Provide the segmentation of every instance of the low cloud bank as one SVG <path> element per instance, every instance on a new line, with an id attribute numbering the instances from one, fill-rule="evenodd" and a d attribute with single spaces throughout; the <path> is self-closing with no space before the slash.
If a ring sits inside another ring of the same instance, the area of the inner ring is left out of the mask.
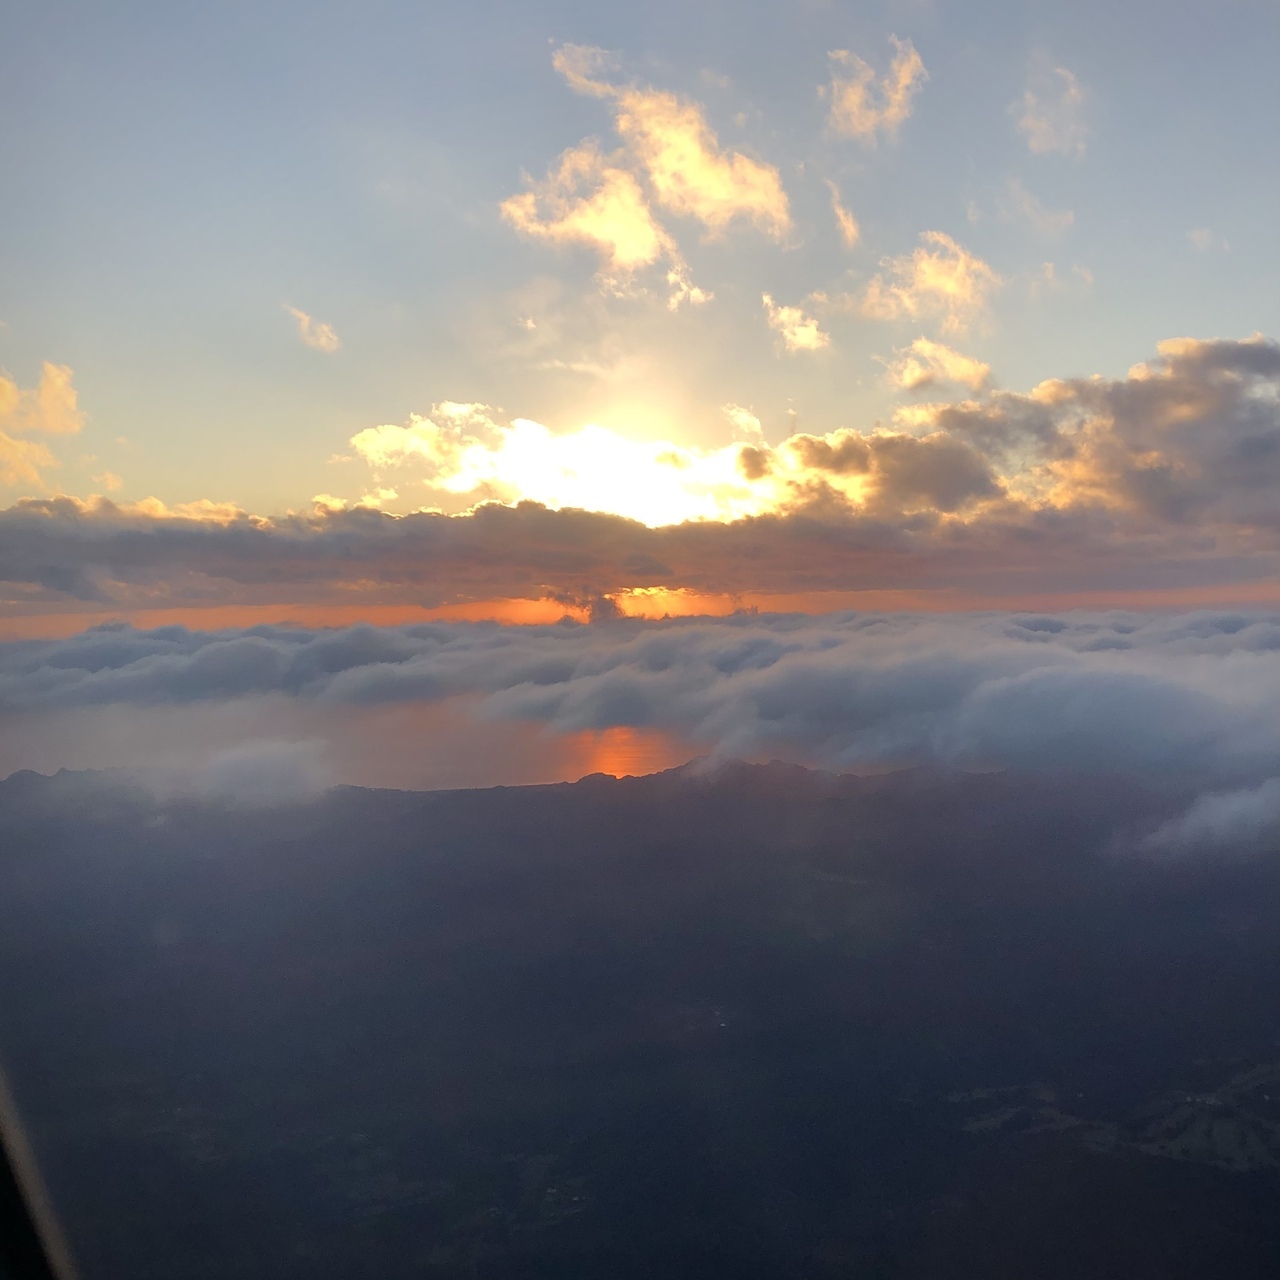
<path id="1" fill-rule="evenodd" d="M 557 735 L 623 726 L 668 733 L 717 755 L 781 755 L 823 767 L 858 768 L 923 763 L 957 767 L 1136 772 L 1200 778 L 1220 787 L 1255 785 L 1272 772 L 1280 747 L 1280 614 L 1094 615 L 846 615 L 796 615 L 524 627 L 461 623 L 319 631 L 267 626 L 229 633 L 101 628 L 60 640 L 0 644 L 0 717 L 18 717 L 38 736 L 41 715 L 78 708 L 205 706 L 273 696 L 321 709 L 434 704 L 465 697 L 474 717 L 497 724 L 521 721 Z"/>

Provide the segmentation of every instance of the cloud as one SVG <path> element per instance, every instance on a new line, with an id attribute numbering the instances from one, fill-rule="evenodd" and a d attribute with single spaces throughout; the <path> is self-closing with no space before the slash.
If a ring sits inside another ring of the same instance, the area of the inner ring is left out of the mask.
<path id="1" fill-rule="evenodd" d="M 616 127 L 645 171 L 659 204 L 677 216 L 691 216 L 701 221 L 712 235 L 720 235 L 733 221 L 743 219 L 777 240 L 791 228 L 790 205 L 776 168 L 737 152 L 723 150 L 698 105 L 670 93 L 649 89 L 628 88 L 616 92 Z"/>
<path id="2" fill-rule="evenodd" d="M 890 36 L 895 52 L 888 72 L 877 81 L 876 72 L 866 61 L 846 50 L 830 51 L 831 81 L 826 91 L 829 101 L 828 125 L 837 134 L 856 138 L 865 145 L 874 147 L 880 134 L 890 141 L 896 140 L 899 129 L 911 113 L 915 97 L 929 76 L 912 42 Z"/>
<path id="3" fill-rule="evenodd" d="M 634 174 L 601 155 L 597 144 L 590 141 L 564 152 L 546 180 L 502 202 L 501 215 L 522 234 L 558 245 L 586 245 L 599 253 L 600 279 L 611 293 L 627 289 L 637 271 L 665 260 L 674 276 L 689 292 L 690 301 L 701 301 L 707 296 L 688 285 L 686 268 L 673 238 L 656 220 Z"/>
<path id="4" fill-rule="evenodd" d="M 285 304 L 285 309 L 297 322 L 299 339 L 308 347 L 330 355 L 340 349 L 341 343 L 334 329 L 328 324 L 320 322 L 298 308 Z"/>
<path id="5" fill-rule="evenodd" d="M 1196 250 L 1203 253 L 1215 250 L 1227 252 L 1231 249 L 1228 241 L 1217 235 L 1209 227 L 1193 229 L 1187 233 L 1187 239 Z"/>
<path id="6" fill-rule="evenodd" d="M 325 743 L 315 740 L 300 741 L 252 740 L 214 753 L 202 767 L 183 777 L 170 779 L 178 789 L 230 803 L 257 808 L 303 803 L 315 797 L 333 780 L 325 759 Z"/>
<path id="7" fill-rule="evenodd" d="M 906 350 L 897 352 L 897 359 L 887 365 L 892 384 L 905 390 L 921 390 L 949 383 L 966 386 L 976 392 L 983 390 L 989 382 L 991 369 L 989 365 L 927 338 L 919 337 Z"/>
<path id="8" fill-rule="evenodd" d="M 780 334 L 787 352 L 816 351 L 826 348 L 830 342 L 830 335 L 822 330 L 818 320 L 804 311 L 801 306 L 787 306 L 776 304 L 771 294 L 766 293 L 761 296 L 769 327 Z"/>
<path id="9" fill-rule="evenodd" d="M 895 615 L 861 612 L 818 616 L 784 615 L 531 627 L 459 623 L 317 631 L 285 626 L 223 632 L 96 630 L 62 640 L 0 645 L 0 721 L 98 707 L 233 706 L 275 698 L 276 718 L 297 728 L 309 722 L 288 708 L 314 708 L 313 724 L 339 735 L 347 718 L 334 709 L 462 704 L 473 721 L 531 725 L 559 735 L 624 728 L 667 734 L 716 755 L 766 757 L 779 755 L 828 768 L 876 768 L 917 765 L 1147 775 L 1238 794 L 1206 799 L 1176 824 L 1149 839 L 1152 848 L 1245 837 L 1276 823 L 1280 807 L 1271 773 L 1280 745 L 1280 617 L 1275 613 Z M 223 790 L 251 794 L 259 772 L 270 795 L 324 784 L 323 753 L 310 733 L 299 742 L 258 743 L 219 762 L 213 773 Z"/>
<path id="10" fill-rule="evenodd" d="M 761 421 L 754 413 L 740 405 L 729 403 L 721 407 L 731 424 L 736 438 L 743 439 L 754 445 L 764 444 L 764 436 Z"/>
<path id="11" fill-rule="evenodd" d="M 616 82 L 617 62 L 609 53 L 587 46 L 565 45 L 553 55 L 553 64 L 574 91 L 610 102 L 621 147 L 605 156 L 593 138 L 565 151 L 547 177 L 501 203 L 501 215 L 522 234 L 554 243 L 589 245 L 601 255 L 601 282 L 612 293 L 630 288 L 639 270 L 666 262 L 670 307 L 705 302 L 712 295 L 694 284 L 672 233 L 659 221 L 654 208 L 700 221 L 710 237 L 719 237 L 735 222 L 745 222 L 777 240 L 792 228 L 789 203 L 776 167 L 721 146 L 700 104 L 649 86 Z"/>
<path id="12" fill-rule="evenodd" d="M 1039 61 L 1033 68 L 1022 97 L 1009 108 L 1016 117 L 1017 125 L 1032 153 L 1039 155 L 1049 154 L 1082 157 L 1086 151 L 1087 131 L 1084 109 L 1086 97 L 1084 89 L 1074 74 L 1064 67 L 1053 67 Z"/>
<path id="13" fill-rule="evenodd" d="M 1163 859 L 1219 855 L 1223 853 L 1257 852 L 1259 841 L 1265 839 L 1272 848 L 1280 831 L 1280 779 L 1272 778 L 1256 787 L 1224 792 L 1214 792 L 1201 796 L 1182 814 L 1163 823 L 1138 842 L 1138 852 Z"/>
<path id="14" fill-rule="evenodd" d="M 1050 210 L 1016 178 L 1010 178 L 998 202 L 1000 217 L 1006 221 L 1024 221 L 1045 238 L 1057 238 L 1066 233 L 1074 225 L 1074 212 L 1068 209 Z"/>
<path id="15" fill-rule="evenodd" d="M 887 320 L 937 318 L 943 332 L 960 333 L 985 314 L 991 295 L 1004 281 L 989 265 L 941 231 L 925 231 L 920 236 L 921 243 L 912 253 L 882 260 L 882 271 L 869 282 L 858 305 L 867 318 Z"/>
<path id="16" fill-rule="evenodd" d="M 45 361 L 37 387 L 22 390 L 12 378 L 0 373 L 0 485 L 43 487 L 43 472 L 58 464 L 43 440 L 26 438 L 77 434 L 83 428 L 84 414 L 79 410 L 72 369 Z"/>
<path id="17" fill-rule="evenodd" d="M 630 439 L 597 425 L 565 433 L 479 405 L 445 401 L 407 425 L 374 427 L 353 437 L 353 449 L 374 468 L 370 492 L 420 483 L 429 508 L 401 516 L 353 507 L 262 518 L 210 501 L 170 509 L 159 503 L 30 499 L 0 511 L 0 572 L 10 613 L 33 613 L 75 600 L 123 610 L 214 604 L 425 605 L 497 598 L 599 597 L 638 589 L 743 594 L 892 590 L 943 593 L 951 600 L 1131 591 L 1164 592 L 1171 598 L 1258 599 L 1280 576 L 1280 345 L 1259 336 L 1243 340 L 1174 338 L 1122 378 L 1050 379 L 1024 392 L 996 389 L 972 397 L 900 405 L 889 423 L 768 442 L 745 431 L 755 414 L 734 418 L 740 439 L 709 448 Z M 914 346 L 899 354 L 927 371 L 976 374 L 944 348 Z"/>
<path id="18" fill-rule="evenodd" d="M 827 184 L 830 192 L 832 211 L 845 246 L 851 248 L 857 245 L 861 234 L 859 224 L 853 215 L 843 204 L 838 186 L 832 181 L 828 180 Z"/>

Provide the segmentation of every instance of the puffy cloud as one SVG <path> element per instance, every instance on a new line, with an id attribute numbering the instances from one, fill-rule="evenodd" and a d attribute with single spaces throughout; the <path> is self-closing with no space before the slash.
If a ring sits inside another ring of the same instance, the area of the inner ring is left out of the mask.
<path id="1" fill-rule="evenodd" d="M 1086 94 L 1076 76 L 1067 69 L 1038 62 L 1033 68 L 1022 97 L 1009 110 L 1016 116 L 1017 126 L 1034 154 L 1058 154 L 1081 157 L 1086 151 L 1087 133 L 1084 109 Z"/>
<path id="2" fill-rule="evenodd" d="M 596 143 L 589 141 L 565 152 L 546 180 L 502 202 L 501 215 L 522 234 L 557 244 L 583 244 L 597 251 L 601 260 L 601 280 L 614 292 L 625 287 L 637 271 L 665 259 L 680 281 L 688 275 L 673 238 L 656 220 L 634 174 L 601 154 Z"/>
<path id="3" fill-rule="evenodd" d="M 625 727 L 666 733 L 705 751 L 734 756 L 775 756 L 835 768 L 929 765 L 1150 774 L 1243 793 L 1205 801 L 1151 843 L 1163 847 L 1254 832 L 1280 818 L 1274 783 L 1254 791 L 1273 772 L 1280 736 L 1280 615 L 1255 613 L 1156 615 L 1075 613 L 1064 616 L 1025 614 L 933 615 L 846 613 L 819 616 L 783 615 L 529 627 L 460 623 L 318 631 L 282 626 L 216 633 L 100 629 L 63 640 L 0 644 L 0 720 L 99 706 L 183 706 L 279 697 L 318 709 L 464 702 L 479 720 L 530 723 L 560 735 Z M 232 780 L 248 778 L 259 755 L 308 779 L 316 754 L 258 745 L 223 763 Z M 329 717 L 329 732 L 342 733 L 343 716 Z M 276 714 L 296 729 L 306 722 L 282 711 Z"/>
<path id="4" fill-rule="evenodd" d="M 856 138 L 865 145 L 875 146 L 879 135 L 895 141 L 899 129 L 911 113 L 915 97 L 928 75 L 922 60 L 911 42 L 890 36 L 895 53 L 887 73 L 877 81 L 876 72 L 866 61 L 844 49 L 830 52 L 831 82 L 826 92 L 829 100 L 829 125 L 837 134 Z"/>
<path id="5" fill-rule="evenodd" d="M 766 293 L 761 296 L 769 327 L 779 333 L 787 352 L 816 351 L 826 348 L 830 342 L 830 335 L 822 330 L 817 319 L 803 310 L 802 306 L 787 306 L 776 304 L 771 294 Z"/>
<path id="6" fill-rule="evenodd" d="M 906 350 L 897 353 L 897 359 L 887 365 L 891 382 L 905 390 L 921 390 L 948 383 L 966 386 L 976 392 L 985 388 L 989 381 L 991 371 L 989 365 L 927 338 L 919 337 Z"/>
<path id="7" fill-rule="evenodd" d="M 305 312 L 293 306 L 286 304 L 284 309 L 293 317 L 297 324 L 299 337 L 303 344 L 313 349 L 329 354 L 336 352 L 342 344 L 332 326 L 318 321 Z"/>
<path id="8" fill-rule="evenodd" d="M 735 219 L 745 219 L 773 238 L 781 238 L 791 227 L 789 203 L 776 168 L 742 154 L 723 150 L 697 104 L 682 100 L 673 94 L 650 89 L 627 88 L 617 93 L 616 126 L 647 173 L 658 203 L 676 215 L 696 217 L 713 234 L 720 234 Z"/>
<path id="9" fill-rule="evenodd" d="M 719 236 L 733 223 L 743 221 L 778 239 L 792 227 L 789 202 L 776 167 L 721 146 L 700 105 L 659 88 L 615 82 L 616 61 L 602 49 L 566 44 L 552 57 L 556 68 L 575 91 L 610 102 L 622 147 L 605 157 L 593 139 L 565 151 L 545 180 L 506 200 L 501 207 L 502 216 L 521 233 L 555 243 L 581 243 L 595 248 L 602 258 L 601 280 L 614 291 L 629 284 L 638 270 L 666 262 L 671 306 L 706 301 L 711 295 L 693 284 L 671 233 L 656 219 L 654 205 L 676 216 L 697 218 L 711 236 Z"/>
<path id="10" fill-rule="evenodd" d="M 961 332 L 985 313 L 991 295 L 1004 281 L 989 265 L 940 231 L 926 231 L 920 235 L 921 243 L 912 253 L 881 261 L 882 272 L 870 281 L 860 301 L 861 312 L 870 318 L 887 320 L 937 318 L 944 332 Z"/>
<path id="11" fill-rule="evenodd" d="M 722 409 L 732 426 L 736 437 L 755 445 L 764 444 L 764 436 L 761 421 L 754 413 L 740 405 L 731 403 L 723 405 Z"/>
<path id="12" fill-rule="evenodd" d="M 845 246 L 851 248 L 859 242 L 861 233 L 859 225 L 853 214 L 844 206 L 838 186 L 832 181 L 828 180 L 827 184 L 830 192 L 832 211 Z"/>
<path id="13" fill-rule="evenodd" d="M 54 457 L 43 441 L 26 437 L 76 434 L 82 429 L 84 417 L 78 406 L 77 392 L 72 384 L 73 374 L 70 368 L 45 361 L 37 387 L 22 390 L 12 378 L 0 374 L 0 485 L 43 485 L 42 472 L 57 465 Z"/>

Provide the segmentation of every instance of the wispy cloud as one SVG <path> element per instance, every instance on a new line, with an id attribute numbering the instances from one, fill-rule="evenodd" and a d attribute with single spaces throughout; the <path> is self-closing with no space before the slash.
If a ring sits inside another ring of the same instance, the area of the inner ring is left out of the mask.
<path id="1" fill-rule="evenodd" d="M 1049 209 L 1017 178 L 1010 178 L 997 201 L 998 212 L 1003 220 L 1011 222 L 1023 221 L 1045 238 L 1057 238 L 1069 231 L 1074 224 L 1074 212 L 1069 209 Z"/>
<path id="2" fill-rule="evenodd" d="M 1039 155 L 1058 153 L 1066 156 L 1081 157 L 1085 154 L 1088 130 L 1085 115 L 1086 92 L 1075 75 L 1067 68 L 1037 61 L 1032 69 L 1023 96 L 1009 107 L 1030 150 Z"/>
<path id="3" fill-rule="evenodd" d="M 828 180 L 827 184 L 830 194 L 832 211 L 843 242 L 848 249 L 856 246 L 861 236 L 860 227 L 855 217 L 843 204 L 839 188 L 834 181 Z"/>
<path id="4" fill-rule="evenodd" d="M 911 42 L 890 36 L 895 53 L 887 73 L 878 79 L 875 69 L 862 58 L 846 50 L 830 51 L 831 81 L 825 91 L 829 101 L 828 124 L 836 134 L 856 138 L 865 145 L 874 147 L 881 136 L 894 142 L 901 126 L 911 115 L 915 97 L 928 77 L 924 64 Z"/>
<path id="5" fill-rule="evenodd" d="M 1187 234 L 1188 241 L 1197 251 L 1204 253 L 1215 251 L 1226 252 L 1230 250 L 1230 244 L 1226 239 L 1216 234 L 1211 228 L 1204 227 L 1191 230 Z"/>
<path id="6" fill-rule="evenodd" d="M 305 312 L 286 303 L 284 308 L 296 321 L 300 340 L 308 347 L 329 354 L 336 352 L 342 344 L 332 326 L 318 321 Z"/>

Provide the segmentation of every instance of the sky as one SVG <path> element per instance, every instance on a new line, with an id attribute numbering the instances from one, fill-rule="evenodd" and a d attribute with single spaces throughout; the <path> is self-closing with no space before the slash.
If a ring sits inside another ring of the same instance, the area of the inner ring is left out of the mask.
<path id="1" fill-rule="evenodd" d="M 527 637 L 566 618 L 626 646 L 628 619 L 720 619 L 731 650 L 740 617 L 959 614 L 1251 610 L 1255 620 L 1280 603 L 1280 174 L 1268 155 L 1280 124 L 1280 10 L 1262 0 L 1117 4 L 791 3 L 245 4 L 40 4 L 11 16 L 0 60 L 0 639 L 26 679 L 78 635 L 267 636 L 224 661 L 278 664 L 277 633 L 402 636 L 419 625 L 506 626 Z M 488 780 L 572 773 L 587 757 L 659 762 L 693 749 L 737 750 L 733 734 L 628 704 L 571 723 L 544 709 L 480 714 L 496 692 L 465 685 L 414 723 L 415 742 L 449 742 L 467 724 L 553 726 L 559 756 L 534 739 L 510 770 L 476 766 Z M 76 741 L 110 743 L 129 720 L 120 712 L 15 703 L 0 714 L 0 762 L 89 760 Z M 230 751 L 259 721 L 233 710 L 200 741 Z M 858 762 L 803 735 L 785 748 L 806 759 Z M 174 701 L 137 673 L 139 715 Z M 266 678 L 226 697 L 302 698 Z M 123 685 L 93 708 L 134 706 Z"/>

